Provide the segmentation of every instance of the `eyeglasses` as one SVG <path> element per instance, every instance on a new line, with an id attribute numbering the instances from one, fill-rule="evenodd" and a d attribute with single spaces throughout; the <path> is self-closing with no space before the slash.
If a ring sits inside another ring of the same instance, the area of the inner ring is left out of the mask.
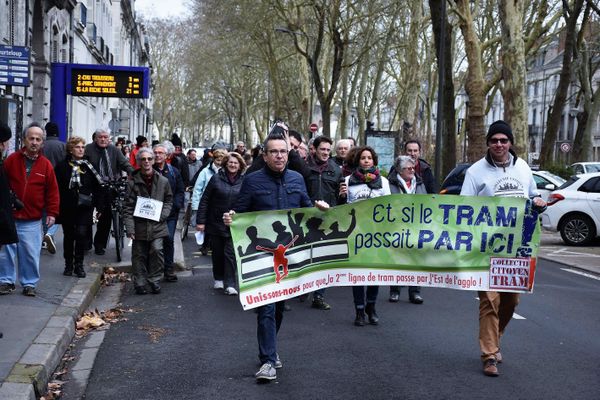
<path id="1" fill-rule="evenodd" d="M 151 157 L 143 157 L 139 159 L 142 161 L 151 161 L 155 158 Z"/>
<path id="2" fill-rule="evenodd" d="M 415 167 L 405 167 L 403 168 L 401 169 L 403 170 L 415 170 Z"/>
<path id="3" fill-rule="evenodd" d="M 510 141 L 509 140 L 508 138 L 491 138 L 490 140 L 489 138 L 489 143 L 494 144 L 500 143 L 502 144 L 506 144 Z"/>
<path id="4" fill-rule="evenodd" d="M 288 151 L 286 150 L 280 150 L 272 149 L 267 151 L 269 155 L 274 156 L 274 157 L 278 155 L 282 156 L 287 155 Z"/>

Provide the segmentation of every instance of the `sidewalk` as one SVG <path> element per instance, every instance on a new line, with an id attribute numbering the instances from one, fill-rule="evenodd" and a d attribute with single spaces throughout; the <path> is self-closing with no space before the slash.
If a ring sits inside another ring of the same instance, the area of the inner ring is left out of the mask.
<path id="1" fill-rule="evenodd" d="M 86 256 L 85 263 L 88 276 L 83 279 L 62 276 L 64 263 L 62 255 L 62 228 L 56 235 L 57 252 L 53 256 L 43 249 L 40 263 L 41 277 L 37 296 L 32 298 L 21 295 L 19 286 L 12 295 L 0 296 L 0 332 L 4 333 L 0 341 L 0 400 L 36 399 L 45 393 L 48 380 L 61 360 L 75 333 L 75 322 L 79 315 L 87 308 L 99 289 L 102 268 L 109 266 L 117 266 L 122 269 L 128 269 L 130 265 L 130 247 L 126 245 L 121 263 L 117 265 L 114 244 L 110 243 L 104 256 L 97 256 L 91 250 Z M 542 246 L 539 253 L 540 258 L 564 264 L 573 268 L 586 270 L 595 274 L 600 274 L 600 246 L 580 247 L 566 247 L 557 233 L 543 232 L 542 237 Z M 181 242 L 176 239 L 175 260 L 183 263 L 183 253 Z"/>
<path id="2" fill-rule="evenodd" d="M 62 247 L 62 231 L 60 227 L 55 237 L 57 252 L 53 255 L 46 250 L 42 250 L 40 261 L 40 281 L 38 285 L 36 297 L 27 297 L 22 295 L 20 286 L 10 295 L 0 296 L 0 331 L 3 336 L 0 340 L 0 400 L 37 399 L 45 393 L 47 383 L 73 338 L 75 331 L 75 321 L 86 309 L 93 299 L 100 287 L 101 274 L 104 267 L 113 266 L 125 270 L 130 269 L 131 249 L 127 238 L 121 262 L 117 264 L 113 238 L 111 238 L 105 255 L 99 256 L 90 251 L 85 257 L 85 269 L 88 276 L 83 279 L 63 276 L 64 263 Z M 175 250 L 175 261 L 183 265 L 183 252 L 180 241 Z"/>

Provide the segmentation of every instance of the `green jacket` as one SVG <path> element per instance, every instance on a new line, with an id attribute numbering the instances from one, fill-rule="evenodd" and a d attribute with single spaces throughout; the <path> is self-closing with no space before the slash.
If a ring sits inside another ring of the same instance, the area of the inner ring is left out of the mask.
<path id="1" fill-rule="evenodd" d="M 168 236 L 168 230 L 166 220 L 170 213 L 172 206 L 173 198 L 168 179 L 155 172 L 153 175 L 152 188 L 151 193 L 148 193 L 147 187 L 141 175 L 141 170 L 136 170 L 132 175 L 132 179 L 128 183 L 128 191 L 124 206 L 124 219 L 127 232 L 133 232 L 135 236 L 135 240 L 153 240 L 159 238 Z M 148 219 L 133 216 L 138 196 L 150 198 L 164 202 L 160 217 L 158 222 Z"/>

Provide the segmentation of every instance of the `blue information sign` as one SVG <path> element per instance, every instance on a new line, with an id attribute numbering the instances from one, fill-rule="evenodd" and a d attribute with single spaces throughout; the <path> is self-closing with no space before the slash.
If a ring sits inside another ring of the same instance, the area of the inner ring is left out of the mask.
<path id="1" fill-rule="evenodd" d="M 22 46 L 16 46 L 0 45 L 0 84 L 3 85 L 26 86 L 30 86 L 30 77 L 29 73 L 30 69 L 30 49 Z"/>

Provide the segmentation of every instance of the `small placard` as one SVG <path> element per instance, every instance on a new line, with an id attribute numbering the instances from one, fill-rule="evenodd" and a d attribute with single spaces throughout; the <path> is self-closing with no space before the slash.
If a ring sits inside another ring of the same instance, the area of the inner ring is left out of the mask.
<path id="1" fill-rule="evenodd" d="M 136 203 L 134 211 L 134 217 L 149 219 L 158 222 L 160 218 L 163 206 L 163 202 L 154 199 L 142 197 L 138 197 Z"/>

